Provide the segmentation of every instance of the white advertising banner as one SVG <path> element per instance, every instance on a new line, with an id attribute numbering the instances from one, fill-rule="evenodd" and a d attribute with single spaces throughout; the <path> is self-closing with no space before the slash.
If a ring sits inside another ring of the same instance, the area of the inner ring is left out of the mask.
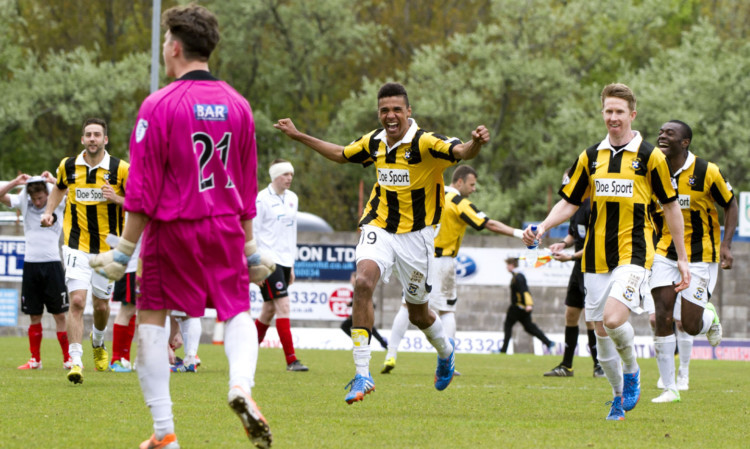
<path id="1" fill-rule="evenodd" d="M 525 257 L 527 252 L 526 248 L 476 248 L 466 247 L 460 249 L 456 261 L 456 268 L 458 284 L 475 285 L 509 286 L 511 277 L 506 268 L 505 259 L 509 257 Z M 536 268 L 524 259 L 520 259 L 519 266 L 527 280 L 529 286 L 564 287 L 568 285 L 569 277 L 573 267 L 573 262 L 560 262 L 552 260 Z M 541 248 L 538 252 L 540 258 L 550 254 Z"/>
<path id="2" fill-rule="evenodd" d="M 740 192 L 739 217 L 739 235 L 745 237 L 750 237 L 750 192 Z"/>
<path id="3" fill-rule="evenodd" d="M 328 283 L 318 282 L 294 282 L 288 289 L 290 304 L 290 315 L 293 320 L 343 320 L 351 314 L 351 309 L 349 305 L 353 296 L 353 290 L 351 284 L 347 282 Z M 251 314 L 254 318 L 259 316 L 263 302 L 263 298 L 257 285 L 251 283 Z"/>
<path id="4" fill-rule="evenodd" d="M 352 350 L 352 342 L 351 337 L 338 328 L 293 328 L 292 332 L 295 349 L 315 349 Z M 488 354 L 498 352 L 503 342 L 503 332 L 457 331 L 456 336 L 456 353 Z M 399 346 L 399 352 L 435 352 L 434 348 L 427 340 L 421 331 L 411 328 L 406 333 Z M 564 334 L 547 334 L 556 344 L 552 352 L 537 339 L 533 339 L 534 355 L 551 355 L 562 356 L 564 349 Z M 655 353 L 652 336 L 635 336 L 635 342 L 636 355 L 640 358 L 655 358 Z M 260 346 L 264 348 L 281 348 L 281 343 L 274 327 L 270 327 L 264 340 Z M 576 356 L 590 357 L 587 335 L 583 334 L 579 336 L 576 352 Z M 373 351 L 385 351 L 373 337 L 371 347 Z M 507 354 L 514 354 L 514 342 L 511 338 Z M 390 338 L 390 330 L 378 330 L 386 339 Z M 381 363 L 376 358 L 370 363 Z"/>

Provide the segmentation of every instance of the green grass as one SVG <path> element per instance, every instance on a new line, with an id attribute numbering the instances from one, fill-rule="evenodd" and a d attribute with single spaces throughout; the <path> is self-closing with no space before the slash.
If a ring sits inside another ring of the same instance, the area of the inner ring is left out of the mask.
<path id="1" fill-rule="evenodd" d="M 281 349 L 261 349 L 253 394 L 272 427 L 275 448 L 528 448 L 747 448 L 750 444 L 750 408 L 750 363 L 696 360 L 691 363 L 690 391 L 682 393 L 682 404 L 653 404 L 649 401 L 660 392 L 654 387 L 658 376 L 655 359 L 641 359 L 643 394 L 640 404 L 621 422 L 605 421 L 612 392 L 606 380 L 591 378 L 591 359 L 576 358 L 576 378 L 544 378 L 541 374 L 559 363 L 559 357 L 526 355 L 458 355 L 457 366 L 462 373 L 445 392 L 437 392 L 433 386 L 435 355 L 403 353 L 392 375 L 379 375 L 383 352 L 375 353 L 371 366 L 377 389 L 362 402 L 347 406 L 344 387 L 353 375 L 352 354 L 348 351 L 300 351 L 297 356 L 312 369 L 307 373 L 286 373 Z M 45 368 L 39 371 L 19 371 L 15 368 L 28 358 L 28 342 L 25 338 L 7 337 L 1 339 L 0 368 L 0 448 L 134 448 L 152 433 L 151 416 L 143 402 L 136 374 L 94 373 L 90 350 L 84 350 L 85 383 L 77 386 L 66 381 L 57 340 L 44 339 L 42 352 Z M 238 420 L 226 405 L 227 365 L 222 346 L 202 345 L 199 352 L 204 365 L 198 374 L 173 374 L 171 383 L 176 429 L 182 448 L 225 448 L 250 447 Z"/>

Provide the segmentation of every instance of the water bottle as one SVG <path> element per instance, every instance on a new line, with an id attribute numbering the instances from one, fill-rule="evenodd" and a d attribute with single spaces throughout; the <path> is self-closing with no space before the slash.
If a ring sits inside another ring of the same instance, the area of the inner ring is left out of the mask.
<path id="1" fill-rule="evenodd" d="M 539 240 L 535 237 L 532 245 L 527 245 L 526 260 L 533 268 L 538 260 L 538 250 Z M 537 231 L 537 225 L 531 225 L 531 230 L 535 235 Z"/>

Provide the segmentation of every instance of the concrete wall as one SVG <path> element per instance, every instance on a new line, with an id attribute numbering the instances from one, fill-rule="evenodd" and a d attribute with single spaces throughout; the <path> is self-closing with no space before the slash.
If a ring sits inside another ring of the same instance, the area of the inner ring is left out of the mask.
<path id="1" fill-rule="evenodd" d="M 750 291 L 750 243 L 736 241 L 733 246 L 734 268 L 730 271 L 721 271 L 713 299 L 722 321 L 725 338 L 750 338 L 750 324 L 748 320 L 750 305 L 748 298 Z M 502 331 L 502 326 L 509 303 L 509 287 L 463 286 L 458 287 L 459 304 L 457 314 L 457 330 Z M 565 288 L 531 287 L 531 293 L 535 301 L 534 320 L 542 330 L 548 333 L 564 333 L 564 310 Z M 389 284 L 380 284 L 376 290 L 375 325 L 381 329 L 390 329 L 393 318 L 400 305 L 401 287 L 393 276 Z M 355 245 L 358 239 L 358 233 L 321 233 L 301 232 L 298 243 L 341 244 Z M 502 247 L 511 248 L 519 246 L 519 240 L 486 233 L 478 235 L 467 235 L 462 244 L 467 247 Z M 514 330 L 517 352 L 531 352 L 531 338 L 517 325 Z M 0 328 L 0 335 L 25 335 L 28 319 L 20 314 L 18 328 Z M 631 320 L 638 335 L 650 335 L 647 316 L 634 316 Z M 292 326 L 305 327 L 338 327 L 340 322 L 304 321 L 295 321 Z M 1 235 L 23 235 L 20 226 L 6 224 L 0 228 Z M 203 342 L 210 342 L 213 323 L 205 319 Z M 20 298 L 20 283 L 0 282 L 1 288 L 18 288 Z M 44 329 L 54 329 L 54 321 L 45 313 Z M 498 260 L 498 270 L 505 270 L 505 264 Z"/>

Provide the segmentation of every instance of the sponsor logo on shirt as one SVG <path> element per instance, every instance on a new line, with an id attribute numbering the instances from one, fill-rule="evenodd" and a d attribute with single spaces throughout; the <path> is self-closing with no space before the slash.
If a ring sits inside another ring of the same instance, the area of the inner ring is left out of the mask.
<path id="1" fill-rule="evenodd" d="M 106 200 L 101 189 L 95 188 L 75 188 L 75 200 L 83 202 L 105 202 Z"/>
<path id="2" fill-rule="evenodd" d="M 628 198 L 633 197 L 633 180 L 625 179 L 612 179 L 603 178 L 599 179 L 595 179 L 595 196 L 602 197 L 626 197 Z"/>
<path id="3" fill-rule="evenodd" d="M 678 197 L 678 202 L 681 209 L 690 209 L 691 202 L 691 198 L 690 195 L 680 194 Z"/>
<path id="4" fill-rule="evenodd" d="M 405 169 L 378 169 L 378 183 L 382 185 L 393 186 L 410 186 L 410 179 L 409 170 Z"/>
<path id="5" fill-rule="evenodd" d="M 228 106 L 221 104 L 212 105 L 210 104 L 194 104 L 194 114 L 196 120 L 219 121 L 226 121 L 228 118 Z"/>

